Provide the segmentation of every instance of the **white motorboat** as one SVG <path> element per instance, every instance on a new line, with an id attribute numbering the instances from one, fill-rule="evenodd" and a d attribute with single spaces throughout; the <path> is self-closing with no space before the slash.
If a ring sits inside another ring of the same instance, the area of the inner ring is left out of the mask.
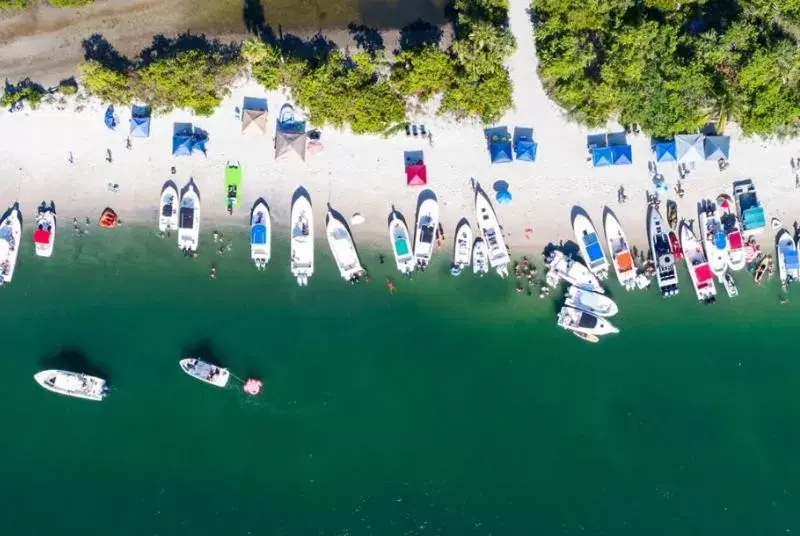
<path id="1" fill-rule="evenodd" d="M 402 274 L 407 275 L 412 273 L 415 265 L 414 254 L 411 245 L 411 241 L 407 226 L 403 220 L 394 209 L 391 214 L 388 226 L 390 240 L 397 268 Z"/>
<path id="2" fill-rule="evenodd" d="M 200 214 L 200 200 L 199 193 L 196 186 L 192 180 L 185 188 L 180 200 L 178 231 L 178 244 L 180 249 L 185 253 L 192 253 L 197 251 L 199 246 Z"/>
<path id="3" fill-rule="evenodd" d="M 472 249 L 472 265 L 474 274 L 478 274 L 482 277 L 489 272 L 488 255 L 488 249 L 482 237 L 475 237 Z"/>
<path id="4" fill-rule="evenodd" d="M 607 278 L 609 267 L 605 254 L 594 226 L 588 217 L 582 213 L 576 213 L 573 218 L 572 225 L 581 254 L 589 269 L 598 279 L 603 280 Z"/>
<path id="5" fill-rule="evenodd" d="M 417 218 L 415 235 L 414 250 L 414 256 L 416 267 L 421 270 L 425 270 L 430 262 L 434 249 L 434 244 L 437 227 L 439 223 L 439 209 L 437 200 L 434 198 L 428 198 L 423 201 L 419 207 Z"/>
<path id="6" fill-rule="evenodd" d="M 562 279 L 568 283 L 577 287 L 596 292 L 601 293 L 605 292 L 598 279 L 588 268 L 579 262 L 568 257 L 560 251 L 556 250 L 552 254 L 548 264 L 548 271 L 546 275 L 546 282 L 552 287 L 556 287 Z"/>
<path id="7" fill-rule="evenodd" d="M 738 289 L 735 282 L 734 278 L 730 272 L 726 272 L 724 277 L 722 281 L 724 287 L 729 298 L 733 298 L 738 296 Z"/>
<path id="8" fill-rule="evenodd" d="M 620 331 L 607 320 L 589 312 L 578 309 L 566 305 L 561 308 L 557 318 L 557 324 L 561 327 L 569 331 L 580 332 L 589 335 L 601 336 L 602 335 L 618 333 Z"/>
<path id="9" fill-rule="evenodd" d="M 190 376 L 204 382 L 215 386 L 225 388 L 230 378 L 230 374 L 228 369 L 213 365 L 200 359 L 192 358 L 187 358 L 179 361 L 180 369 Z"/>
<path id="10" fill-rule="evenodd" d="M 482 190 L 476 189 L 475 203 L 478 225 L 485 243 L 488 249 L 488 259 L 490 267 L 494 268 L 500 277 L 504 278 L 508 276 L 508 265 L 510 262 L 510 256 L 495 212 L 488 198 Z"/>
<path id="11" fill-rule="evenodd" d="M 307 286 L 309 277 L 313 276 L 314 266 L 314 238 L 312 206 L 308 197 L 302 195 L 297 197 L 292 206 L 291 213 L 291 239 L 290 266 L 291 272 L 300 286 Z"/>
<path id="12" fill-rule="evenodd" d="M 736 271 L 743 269 L 746 265 L 746 250 L 741 225 L 738 218 L 735 204 L 732 198 L 724 193 L 717 197 L 717 206 L 724 233 L 727 239 L 728 261 L 728 269 Z"/>
<path id="13" fill-rule="evenodd" d="M 728 253 L 727 238 L 725 234 L 716 204 L 710 201 L 705 200 L 700 203 L 699 217 L 700 231 L 702 235 L 703 248 L 711 270 L 714 275 L 721 280 L 724 276 L 725 271 L 727 270 L 729 254 Z"/>
<path id="14" fill-rule="evenodd" d="M 463 269 L 469 266 L 471 262 L 473 241 L 473 232 L 468 222 L 464 217 L 456 228 L 453 261 L 453 265 L 451 268 L 451 274 L 455 275 L 459 275 Z"/>
<path id="15" fill-rule="evenodd" d="M 36 255 L 43 257 L 51 257 L 54 249 L 54 243 L 56 232 L 56 215 L 54 211 L 49 208 L 40 210 L 36 218 L 36 226 L 34 230 L 33 237 Z"/>
<path id="16" fill-rule="evenodd" d="M 0 285 L 6 284 L 12 281 L 17 261 L 20 245 L 21 233 L 21 218 L 18 207 L 15 205 L 10 211 L 7 217 L 0 225 Z"/>
<path id="17" fill-rule="evenodd" d="M 636 279 L 637 271 L 629 244 L 618 220 L 611 210 L 606 209 L 604 216 L 604 229 L 608 247 L 617 278 L 621 286 L 626 290 L 634 290 L 636 287 Z"/>
<path id="18" fill-rule="evenodd" d="M 92 376 L 68 371 L 58 370 L 45 370 L 34 375 L 35 381 L 41 386 L 48 390 L 62 395 L 96 401 L 101 401 L 107 396 L 107 388 L 105 380 Z"/>
<path id="19" fill-rule="evenodd" d="M 169 183 L 162 191 L 160 200 L 159 219 L 159 231 L 163 233 L 178 229 L 179 203 L 179 195 L 177 189 Z"/>
<path id="20" fill-rule="evenodd" d="M 735 182 L 733 192 L 739 217 L 744 234 L 748 237 L 761 232 L 766 228 L 766 217 L 764 209 L 761 205 L 759 200 L 752 180 L 748 179 Z"/>
<path id="21" fill-rule="evenodd" d="M 353 239 L 349 231 L 342 221 L 329 210 L 326 216 L 326 232 L 329 245 L 335 261 L 340 272 L 341 277 L 347 281 L 352 281 L 359 277 L 363 271 Z"/>
<path id="22" fill-rule="evenodd" d="M 684 257 L 698 300 L 707 303 L 715 302 L 716 290 L 713 279 L 713 273 L 707 261 L 701 245 L 699 241 L 689 226 L 683 221 L 680 230 L 681 247 L 683 251 Z"/>
<path id="23" fill-rule="evenodd" d="M 565 299 L 565 305 L 586 311 L 601 317 L 610 317 L 616 315 L 618 311 L 618 306 L 611 298 L 606 295 L 587 290 L 574 286 L 570 286 L 567 291 Z"/>
<path id="24" fill-rule="evenodd" d="M 776 246 L 780 281 L 782 286 L 800 281 L 800 265 L 798 262 L 798 248 L 790 233 L 786 229 L 782 229 L 777 233 L 776 240 Z"/>
<path id="25" fill-rule="evenodd" d="M 656 207 L 650 207 L 648 232 L 652 256 L 655 261 L 655 271 L 661 295 L 667 297 L 676 295 L 679 291 L 677 269 L 669 238 L 669 230 Z"/>
<path id="26" fill-rule="evenodd" d="M 258 270 L 264 270 L 271 257 L 271 220 L 269 208 L 263 200 L 258 200 L 252 209 L 251 214 L 250 244 L 251 252 L 251 258 Z"/>

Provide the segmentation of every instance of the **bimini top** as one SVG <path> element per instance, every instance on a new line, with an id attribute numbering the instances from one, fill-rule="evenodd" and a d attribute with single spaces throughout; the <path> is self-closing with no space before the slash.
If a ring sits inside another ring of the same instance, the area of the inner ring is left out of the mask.
<path id="1" fill-rule="evenodd" d="M 583 240 L 589 257 L 589 262 L 592 263 L 603 258 L 603 254 L 602 249 L 599 243 L 596 233 L 589 233 L 584 236 Z"/>
<path id="2" fill-rule="evenodd" d="M 694 268 L 696 277 L 698 282 L 698 287 L 703 287 L 707 286 L 708 282 L 712 280 L 713 275 L 711 271 L 709 263 L 704 263 Z"/>
<path id="3" fill-rule="evenodd" d="M 784 262 L 787 270 L 795 270 L 800 267 L 800 263 L 798 260 L 798 253 L 796 249 L 782 248 L 782 250 L 784 257 Z"/>
<path id="4" fill-rule="evenodd" d="M 714 234 L 714 244 L 717 249 L 725 249 L 727 242 L 727 238 L 724 233 L 720 231 Z"/>
<path id="5" fill-rule="evenodd" d="M 34 242 L 37 244 L 48 244 L 50 241 L 51 231 L 44 229 L 36 229 L 34 232 Z"/>
<path id="6" fill-rule="evenodd" d="M 266 226 L 263 224 L 257 224 L 252 226 L 251 233 L 251 243 L 258 245 L 263 245 L 267 243 L 266 234 Z"/>
<path id="7" fill-rule="evenodd" d="M 741 233 L 737 231 L 728 234 L 728 238 L 730 245 L 732 249 L 738 249 L 743 247 L 743 242 Z"/>

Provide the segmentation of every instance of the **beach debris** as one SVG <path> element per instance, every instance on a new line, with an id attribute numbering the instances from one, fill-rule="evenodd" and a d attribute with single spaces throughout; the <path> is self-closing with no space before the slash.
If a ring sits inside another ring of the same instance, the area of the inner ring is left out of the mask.
<path id="1" fill-rule="evenodd" d="M 364 223 L 365 223 L 365 219 L 363 215 L 362 214 L 357 212 L 352 215 L 351 219 L 351 223 L 354 225 L 360 225 Z"/>

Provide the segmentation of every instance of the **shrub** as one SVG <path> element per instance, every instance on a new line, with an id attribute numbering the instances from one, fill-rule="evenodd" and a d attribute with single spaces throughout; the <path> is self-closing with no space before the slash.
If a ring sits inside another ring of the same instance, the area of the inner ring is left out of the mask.
<path id="1" fill-rule="evenodd" d="M 93 3 L 95 0 L 49 0 L 50 4 L 56 7 L 62 8 L 79 7 L 85 6 Z"/>
<path id="2" fill-rule="evenodd" d="M 129 104 L 133 98 L 128 75 L 124 73 L 104 66 L 96 60 L 90 60 L 81 64 L 82 82 L 88 93 L 97 97 L 105 102 L 121 105 Z"/>
<path id="3" fill-rule="evenodd" d="M 446 53 L 432 46 L 427 46 L 400 53 L 396 58 L 391 70 L 391 83 L 405 96 L 416 96 L 423 102 L 428 100 L 431 96 L 444 91 L 453 83 L 454 73 L 454 63 L 452 58 Z"/>
<path id="4" fill-rule="evenodd" d="M 15 105 L 19 102 L 23 101 L 27 102 L 32 109 L 36 109 L 43 98 L 45 94 L 45 90 L 39 85 L 32 82 L 28 79 L 20 82 L 15 86 L 6 83 L 4 94 L 0 98 L 0 105 L 10 107 Z"/>
<path id="5" fill-rule="evenodd" d="M 30 4 L 30 0 L 0 0 L 0 10 L 20 10 L 26 8 Z"/>

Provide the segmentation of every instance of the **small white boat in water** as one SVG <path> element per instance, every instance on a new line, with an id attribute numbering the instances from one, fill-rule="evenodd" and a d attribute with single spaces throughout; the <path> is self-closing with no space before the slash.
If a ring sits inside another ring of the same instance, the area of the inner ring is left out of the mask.
<path id="1" fill-rule="evenodd" d="M 724 277 L 722 281 L 724 288 L 729 298 L 733 298 L 738 296 L 738 289 L 735 283 L 735 280 L 730 272 L 726 272 Z"/>
<path id="2" fill-rule="evenodd" d="M 557 324 L 564 329 L 571 331 L 580 332 L 585 334 L 598 336 L 602 335 L 618 333 L 620 331 L 607 320 L 591 313 L 565 305 L 561 309 L 557 318 Z"/>
<path id="3" fill-rule="evenodd" d="M 159 219 L 159 231 L 163 233 L 178 229 L 179 201 L 179 195 L 177 189 L 173 186 L 168 184 L 162 191 L 160 200 Z"/>
<path id="4" fill-rule="evenodd" d="M 180 200 L 178 231 L 178 244 L 180 249 L 185 253 L 192 253 L 197 251 L 199 246 L 200 214 L 200 201 L 199 192 L 193 181 L 190 181 L 185 188 Z"/>
<path id="5" fill-rule="evenodd" d="M 206 383 L 219 387 L 225 387 L 229 381 L 230 375 L 229 371 L 225 368 L 218 367 L 202 360 L 194 358 L 187 358 L 179 361 L 180 369 L 190 376 Z"/>
<path id="6" fill-rule="evenodd" d="M 489 272 L 488 255 L 488 249 L 484 241 L 481 237 L 475 237 L 472 249 L 472 265 L 474 274 L 478 274 L 482 277 Z"/>
<path id="7" fill-rule="evenodd" d="M 610 317 L 616 315 L 618 311 L 618 306 L 611 298 L 606 295 L 587 290 L 574 286 L 570 286 L 566 294 L 565 305 L 578 309 L 586 311 L 600 317 Z"/>
<path id="8" fill-rule="evenodd" d="M 715 302 L 716 290 L 713 279 L 713 273 L 707 261 L 701 245 L 697 238 L 689 226 L 684 221 L 680 227 L 680 234 L 681 246 L 685 260 L 698 300 L 707 303 Z"/>
<path id="9" fill-rule="evenodd" d="M 710 201 L 705 200 L 700 203 L 699 218 L 700 230 L 704 249 L 708 263 L 713 274 L 721 280 L 724 276 L 724 274 L 727 269 L 729 256 L 727 238 L 721 222 L 716 204 Z"/>
<path id="10" fill-rule="evenodd" d="M 355 247 L 353 239 L 349 231 L 342 221 L 329 210 L 326 216 L 326 232 L 329 245 L 335 261 L 340 272 L 341 277 L 347 281 L 352 281 L 361 276 L 363 269 Z"/>
<path id="11" fill-rule="evenodd" d="M 413 272 L 415 265 L 414 255 L 412 250 L 410 236 L 406 224 L 397 212 L 394 209 L 391 214 L 388 227 L 390 240 L 397 268 L 402 274 L 407 275 Z"/>
<path id="12" fill-rule="evenodd" d="M 610 254 L 617 278 L 621 286 L 626 290 L 634 290 L 636 287 L 636 278 L 637 272 L 628 242 L 619 222 L 612 210 L 606 209 L 604 215 L 604 229 Z"/>
<path id="13" fill-rule="evenodd" d="M 434 198 L 428 198 L 422 202 L 419 208 L 417 217 L 414 247 L 414 255 L 416 267 L 421 270 L 425 270 L 430 262 L 434 249 L 434 244 L 437 227 L 439 223 L 439 209 L 437 200 Z"/>
<path id="14" fill-rule="evenodd" d="M 798 261 L 798 251 L 797 246 L 790 234 L 786 229 L 781 229 L 776 236 L 776 245 L 779 273 L 781 285 L 785 286 L 790 283 L 794 283 L 800 281 L 800 265 Z"/>
<path id="15" fill-rule="evenodd" d="M 652 256 L 655 261 L 655 271 L 661 295 L 667 297 L 676 295 L 679 291 L 677 269 L 669 238 L 669 231 L 658 210 L 654 207 L 650 207 L 648 232 Z"/>
<path id="16" fill-rule="evenodd" d="M 54 249 L 54 243 L 56 232 L 56 213 L 49 208 L 40 210 L 36 218 L 36 225 L 34 229 L 33 238 L 36 255 L 42 257 L 51 257 Z"/>
<path id="17" fill-rule="evenodd" d="M 458 276 L 463 269 L 469 266 L 471 262 L 473 241 L 473 232 L 468 222 L 464 217 L 456 228 L 453 260 L 453 264 L 451 268 L 451 274 Z"/>
<path id="18" fill-rule="evenodd" d="M 35 381 L 41 386 L 50 391 L 62 395 L 96 401 L 100 401 L 104 399 L 107 394 L 106 380 L 88 375 L 60 370 L 46 370 L 38 373 L 34 376 Z"/>
<path id="19" fill-rule="evenodd" d="M 746 265 L 746 253 L 744 240 L 734 201 L 731 197 L 725 194 L 721 194 L 717 199 L 717 206 L 720 216 L 720 220 L 727 239 L 728 261 L 728 266 L 730 270 L 737 271 L 743 269 Z"/>
<path id="20" fill-rule="evenodd" d="M 597 277 L 588 270 L 588 268 L 579 262 L 568 257 L 560 251 L 556 250 L 551 255 L 548 265 L 548 271 L 546 275 L 546 282 L 552 287 L 556 287 L 562 279 L 568 283 L 577 287 L 596 292 L 601 293 L 605 292 Z"/>
<path id="21" fill-rule="evenodd" d="M 605 254 L 594 226 L 588 217 L 582 213 L 576 213 L 573 218 L 572 225 L 581 254 L 589 269 L 598 279 L 603 280 L 607 278 L 609 267 Z"/>
<path id="22" fill-rule="evenodd" d="M 18 207 L 15 205 L 11 210 L 8 216 L 0 225 L 0 285 L 6 284 L 12 281 L 17 261 L 20 246 L 21 232 L 21 218 Z"/>
<path id="23" fill-rule="evenodd" d="M 312 207 L 308 197 L 301 195 L 293 202 L 291 213 L 291 236 L 290 269 L 300 286 L 307 286 L 309 277 L 314 273 L 314 236 Z"/>
<path id="24" fill-rule="evenodd" d="M 475 203 L 478 225 L 484 240 L 488 248 L 488 255 L 489 265 L 494 268 L 500 277 L 504 278 L 508 276 L 508 265 L 510 262 L 510 256 L 495 212 L 488 198 L 482 190 L 476 189 Z"/>
<path id="25" fill-rule="evenodd" d="M 251 214 L 250 245 L 251 249 L 251 258 L 258 270 L 264 270 L 271 257 L 271 221 L 269 209 L 267 205 L 263 200 L 259 200 L 253 207 Z"/>

